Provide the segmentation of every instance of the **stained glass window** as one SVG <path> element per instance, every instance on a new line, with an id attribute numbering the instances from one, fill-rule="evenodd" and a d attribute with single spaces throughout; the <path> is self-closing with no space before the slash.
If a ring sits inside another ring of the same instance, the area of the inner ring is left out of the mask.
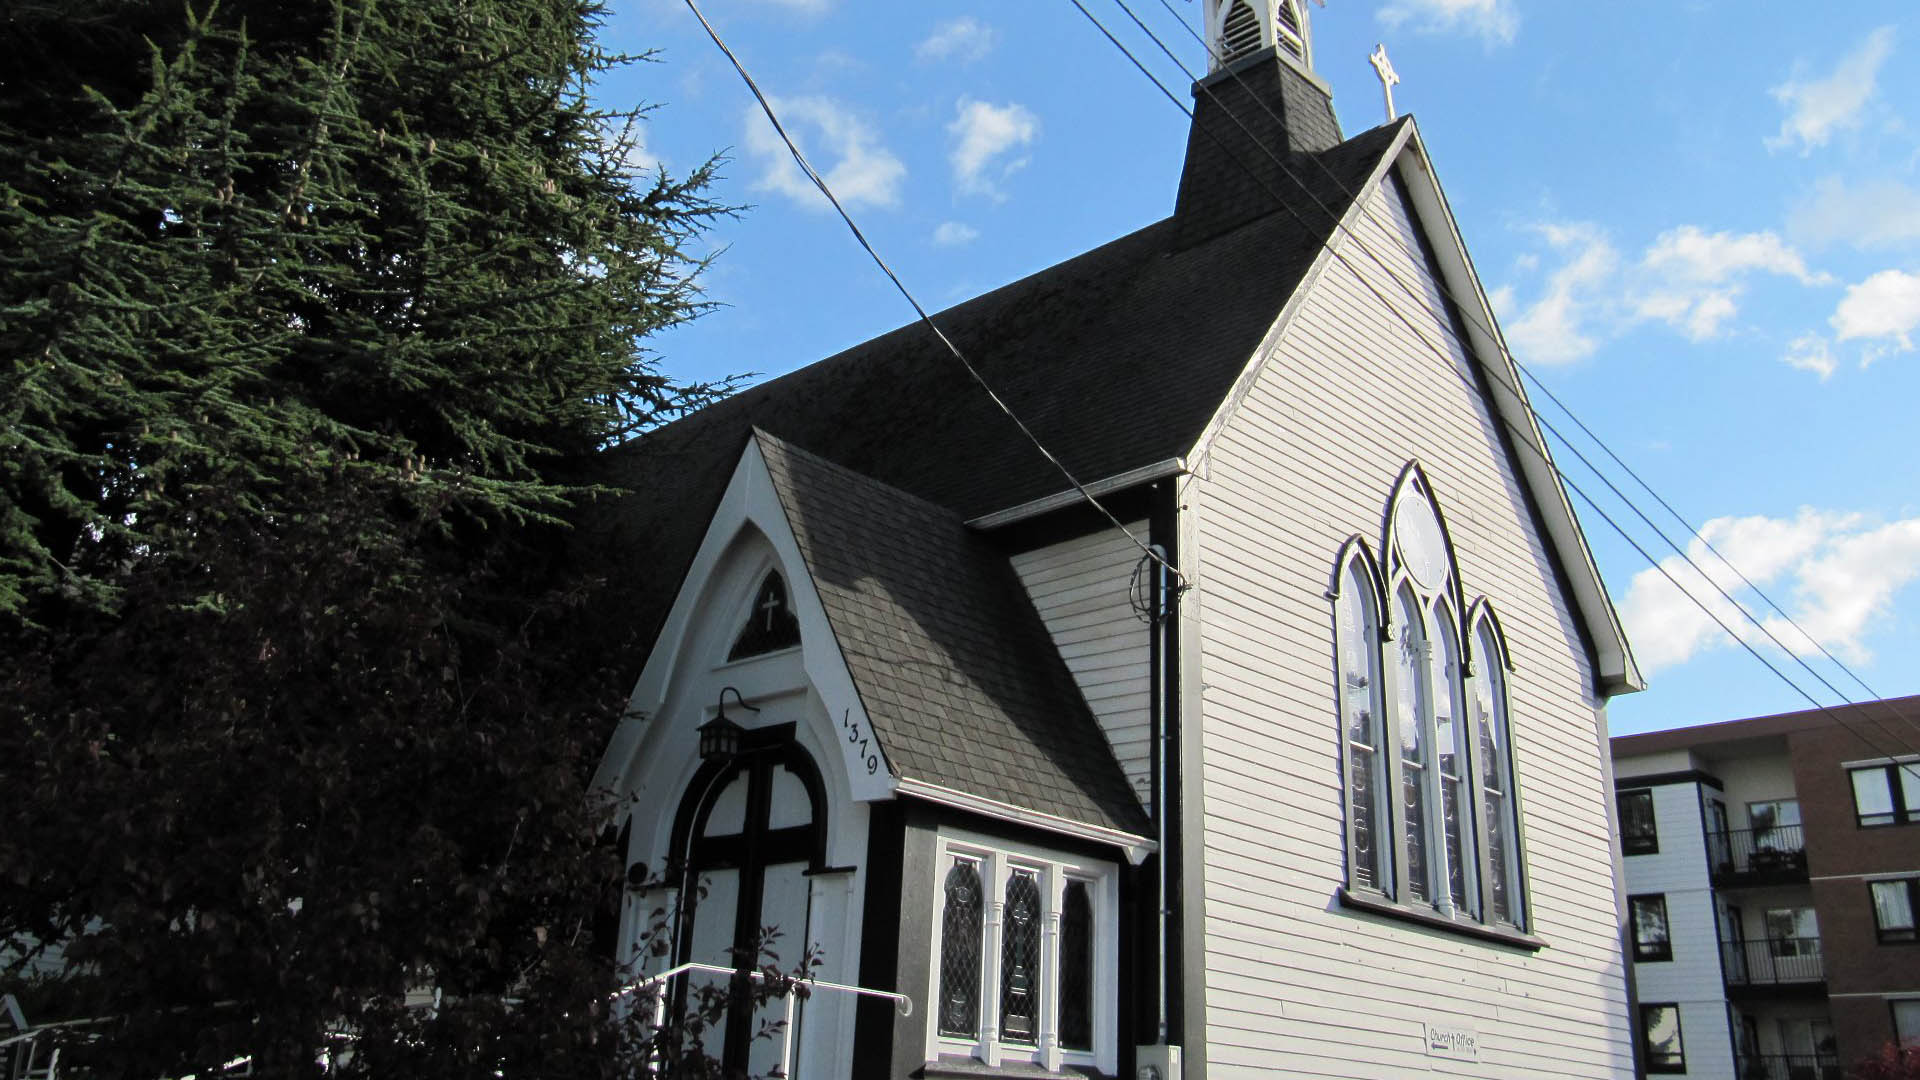
<path id="1" fill-rule="evenodd" d="M 942 1035 L 970 1038 L 977 1036 L 979 1015 L 982 949 L 983 910 L 981 883 L 976 864 L 971 860 L 956 858 L 946 877 L 942 925 L 939 1030 Z"/>
<path id="2" fill-rule="evenodd" d="M 1033 1044 L 1037 1042 L 1040 1001 L 1040 949 L 1041 898 L 1036 874 L 1029 870 L 1015 870 L 1008 876 L 1002 930 L 1000 1022 L 1001 1037 L 1010 1042 Z"/>
<path id="3" fill-rule="evenodd" d="M 781 575 L 777 571 L 768 573 L 756 595 L 751 614 L 728 654 L 729 661 L 765 654 L 798 645 L 800 641 L 799 623 L 788 602 L 788 595 Z"/>
<path id="4" fill-rule="evenodd" d="M 1060 921 L 1059 1036 L 1062 1047 L 1071 1050 L 1092 1050 L 1093 915 L 1088 883 L 1073 879 L 1066 885 Z"/>

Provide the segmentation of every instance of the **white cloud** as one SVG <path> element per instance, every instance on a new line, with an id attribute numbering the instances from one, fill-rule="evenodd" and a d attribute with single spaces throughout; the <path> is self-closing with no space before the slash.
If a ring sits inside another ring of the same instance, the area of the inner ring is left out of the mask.
<path id="1" fill-rule="evenodd" d="M 1520 20 L 1512 0 L 1392 0 L 1378 12 L 1379 20 L 1392 28 L 1411 23 L 1414 29 L 1425 32 L 1465 32 L 1478 36 L 1490 45 L 1511 43 L 1517 32 Z"/>
<path id="2" fill-rule="evenodd" d="M 1796 518 L 1722 517 L 1705 523 L 1701 535 L 1752 581 L 1788 607 L 1791 617 L 1813 641 L 1777 615 L 1761 617 L 1768 631 L 1792 652 L 1804 656 L 1816 654 L 1816 640 L 1854 664 L 1868 662 L 1872 655 L 1866 639 L 1888 616 L 1894 596 L 1920 576 L 1920 517 L 1877 525 L 1863 515 L 1805 509 Z M 1620 610 L 1641 667 L 1648 673 L 1685 662 L 1703 651 L 1732 646 L 1735 641 L 1657 569 L 1635 574 Z M 1757 597 L 1696 538 L 1687 550 L 1693 565 L 1675 555 L 1662 560 L 1661 567 L 1755 649 L 1779 651 L 1713 588 L 1716 583 L 1758 616 Z"/>
<path id="3" fill-rule="evenodd" d="M 1829 276 L 1809 271 L 1801 255 L 1770 231 L 1740 234 L 1726 232 L 1710 233 L 1689 224 L 1663 233 L 1649 246 L 1638 268 L 1638 281 L 1631 287 L 1633 308 L 1640 317 L 1663 320 L 1695 342 L 1718 337 L 1724 324 L 1736 314 L 1747 276 L 1760 273 L 1790 277 L 1807 286 L 1831 283 Z"/>
<path id="4" fill-rule="evenodd" d="M 1578 361 L 1595 352 L 1604 342 L 1648 321 L 1663 322 L 1693 341 L 1720 337 L 1739 313 L 1741 300 L 1751 279 L 1762 274 L 1785 277 L 1810 287 L 1832 284 L 1830 275 L 1812 270 L 1798 252 L 1771 231 L 1710 233 L 1692 224 L 1668 230 L 1654 239 L 1634 263 L 1623 262 L 1605 231 L 1589 222 L 1533 226 L 1558 264 L 1546 276 L 1540 296 L 1525 307 L 1515 304 L 1516 291 L 1510 284 L 1494 291 L 1510 342 L 1524 363 L 1561 364 Z M 1515 260 L 1516 273 L 1531 274 L 1540 263 L 1536 255 Z"/>
<path id="5" fill-rule="evenodd" d="M 915 47 L 915 56 L 923 62 L 940 62 L 951 60 L 964 64 L 983 59 L 991 50 L 996 40 L 996 32 L 992 27 L 971 16 L 961 16 L 941 23 Z"/>
<path id="6" fill-rule="evenodd" d="M 1849 288 L 1830 320 L 1839 341 L 1858 339 L 1889 339 L 1901 352 L 1913 349 L 1911 335 L 1920 325 L 1920 276 L 1897 270 L 1884 270 Z"/>
<path id="7" fill-rule="evenodd" d="M 1828 176 L 1818 181 L 1813 192 L 1795 208 L 1789 222 L 1793 233 L 1807 242 L 1820 245 L 1841 243 L 1863 250 L 1897 248 L 1920 244 L 1920 190 L 1891 179 L 1867 180 L 1854 185 L 1840 176 Z"/>
<path id="8" fill-rule="evenodd" d="M 1537 226 L 1537 230 L 1552 249 L 1565 253 L 1565 262 L 1548 277 L 1546 293 L 1506 325 L 1506 337 L 1522 362 L 1551 365 L 1573 363 L 1591 354 L 1600 344 L 1587 325 L 1596 316 L 1600 289 L 1615 273 L 1619 257 L 1603 232 L 1596 226 L 1584 223 Z M 1499 290 L 1500 307 L 1513 303 L 1511 289 Z"/>
<path id="9" fill-rule="evenodd" d="M 1809 333 L 1797 338 L 1789 344 L 1788 352 L 1781 360 L 1791 367 L 1816 373 L 1824 383 L 1836 370 L 1837 364 L 1827 340 L 1821 335 Z"/>
<path id="10" fill-rule="evenodd" d="M 950 156 L 956 185 L 962 193 L 984 195 L 997 199 L 1005 198 L 998 185 L 1029 162 L 1029 157 L 1012 155 L 1035 142 L 1039 131 L 1039 120 L 1031 111 L 1016 103 L 999 106 L 962 97 L 957 103 L 955 120 L 947 128 L 954 141 Z"/>
<path id="11" fill-rule="evenodd" d="M 847 206 L 896 206 L 906 166 L 879 141 L 878 134 L 840 103 L 823 96 L 773 99 L 774 110 L 838 198 Z M 792 159 L 785 145 L 757 107 L 748 109 L 744 145 L 763 171 L 754 188 L 779 193 L 810 209 L 829 209 L 829 205 Z"/>
<path id="12" fill-rule="evenodd" d="M 1764 140 L 1770 150 L 1790 149 L 1797 145 L 1803 156 L 1827 143 L 1834 131 L 1856 126 L 1866 105 L 1875 92 L 1878 71 L 1892 52 L 1896 32 L 1890 25 L 1873 30 L 1856 50 L 1841 60 L 1832 73 L 1823 78 L 1805 80 L 1796 75 L 1770 92 L 1788 110 L 1778 133 Z"/>
<path id="13" fill-rule="evenodd" d="M 937 226 L 933 234 L 933 241 L 937 246 L 948 247 L 964 246 L 976 240 L 980 235 L 978 229 L 960 222 L 948 221 Z"/>

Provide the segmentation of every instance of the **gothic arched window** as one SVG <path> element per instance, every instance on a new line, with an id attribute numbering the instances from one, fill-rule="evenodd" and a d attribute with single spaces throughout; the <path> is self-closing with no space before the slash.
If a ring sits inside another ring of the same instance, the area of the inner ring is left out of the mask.
<path id="1" fill-rule="evenodd" d="M 733 661 L 797 646 L 800 642 L 800 631 L 797 618 L 792 611 L 784 581 L 778 571 L 769 571 L 757 592 L 746 622 L 729 652 L 728 660 Z"/>
<path id="2" fill-rule="evenodd" d="M 1337 565 L 1334 617 L 1347 820 L 1348 887 L 1456 919 L 1523 926 L 1521 857 L 1511 754 L 1503 639 L 1484 599 L 1466 608 L 1452 550 L 1428 482 L 1418 466 L 1408 466 L 1390 502 L 1382 548 L 1388 603 L 1376 616 L 1374 566 L 1363 544 L 1351 542 Z"/>

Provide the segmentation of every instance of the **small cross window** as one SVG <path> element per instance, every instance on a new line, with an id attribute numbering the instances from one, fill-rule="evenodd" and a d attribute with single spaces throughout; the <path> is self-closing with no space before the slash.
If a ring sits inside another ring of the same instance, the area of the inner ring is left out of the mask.
<path id="1" fill-rule="evenodd" d="M 797 618 L 791 610 L 784 581 L 778 571 L 770 571 L 760 586 L 747 621 L 729 652 L 728 660 L 733 661 L 786 649 L 800 644 L 800 631 Z"/>

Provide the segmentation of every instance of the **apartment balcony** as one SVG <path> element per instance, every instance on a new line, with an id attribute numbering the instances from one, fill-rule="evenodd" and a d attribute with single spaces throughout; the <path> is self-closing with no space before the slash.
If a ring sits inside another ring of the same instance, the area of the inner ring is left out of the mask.
<path id="1" fill-rule="evenodd" d="M 1823 996 L 1826 991 L 1826 976 L 1818 937 L 1780 938 L 1740 942 L 1722 942 L 1723 971 L 1730 996 L 1774 997 L 1785 996 Z"/>
<path id="2" fill-rule="evenodd" d="M 1830 1054 L 1737 1054 L 1736 1059 L 1736 1076 L 1741 1080 L 1844 1080 L 1846 1071 L 1837 1058 Z"/>
<path id="3" fill-rule="evenodd" d="M 1801 883 L 1808 881 L 1807 863 L 1803 827 L 1799 825 L 1777 825 L 1763 829 L 1744 829 L 1709 835 L 1707 840 L 1713 883 L 1722 887 L 1756 886 Z"/>

